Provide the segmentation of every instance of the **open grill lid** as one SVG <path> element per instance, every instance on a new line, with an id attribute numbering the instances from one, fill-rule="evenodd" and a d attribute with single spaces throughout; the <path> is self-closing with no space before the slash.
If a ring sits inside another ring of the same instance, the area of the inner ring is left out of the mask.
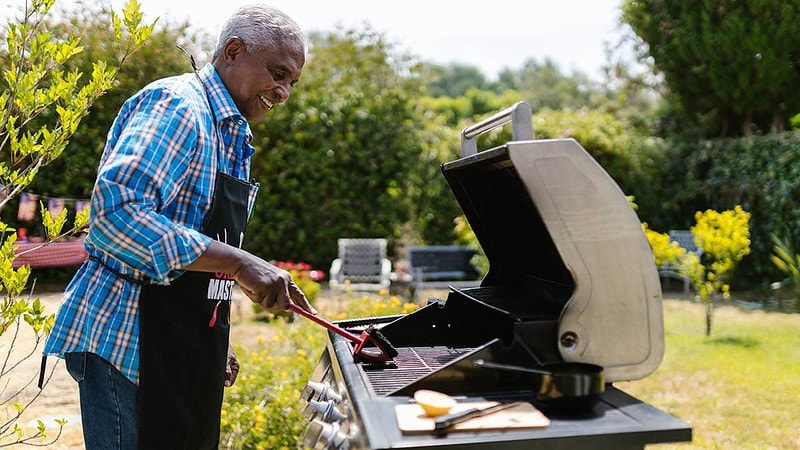
<path id="1" fill-rule="evenodd" d="M 443 165 L 442 170 L 489 261 L 490 269 L 482 283 L 482 288 L 509 286 L 530 292 L 530 301 L 553 303 L 563 305 L 558 325 L 558 350 L 565 361 L 591 362 L 605 367 L 607 381 L 633 380 L 645 377 L 657 369 L 663 356 L 664 348 L 661 290 L 653 256 L 639 219 L 615 181 L 574 139 L 534 140 L 529 105 L 522 102 L 462 132 L 462 158 Z M 476 140 L 478 135 L 511 121 L 514 139 L 499 147 L 477 153 Z"/>

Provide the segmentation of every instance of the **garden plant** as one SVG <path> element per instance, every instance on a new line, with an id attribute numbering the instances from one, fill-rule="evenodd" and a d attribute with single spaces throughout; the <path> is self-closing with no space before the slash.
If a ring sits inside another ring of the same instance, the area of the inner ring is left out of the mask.
<path id="1" fill-rule="evenodd" d="M 309 379 L 325 345 L 325 329 L 308 320 L 285 321 L 279 317 L 269 322 L 271 337 L 259 337 L 256 350 L 248 350 L 237 345 L 236 350 L 243 369 L 234 385 L 226 390 L 221 419 L 221 447 L 227 449 L 248 449 L 265 450 L 298 448 L 299 441 L 308 422 L 302 415 L 300 394 Z M 375 294 L 348 292 L 337 296 L 336 300 L 320 305 L 316 293 L 320 292 L 318 283 L 305 278 L 306 295 L 319 311 L 321 316 L 334 321 L 352 318 L 382 316 L 411 313 L 417 308 L 416 304 L 403 302 L 401 298 L 382 291 Z M 310 283 L 317 283 L 317 288 L 312 287 Z"/>
<path id="2" fill-rule="evenodd" d="M 730 278 L 736 266 L 750 251 L 749 219 L 750 214 L 737 205 L 734 209 L 718 212 L 713 210 L 699 211 L 695 214 L 696 224 L 690 228 L 695 238 L 696 245 L 703 250 L 702 256 L 686 251 L 670 241 L 668 235 L 650 230 L 646 222 L 643 226 L 657 265 L 670 265 L 678 267 L 681 274 L 689 278 L 698 299 L 704 304 L 706 313 L 706 335 L 711 336 L 714 308 L 714 300 L 718 297 L 730 299 Z"/>
<path id="3" fill-rule="evenodd" d="M 58 38 L 48 27 L 46 19 L 56 0 L 27 0 L 18 20 L 9 23 L 2 31 L 6 50 L 0 54 L 3 70 L 0 82 L 0 171 L 1 209 L 31 183 L 41 169 L 61 156 L 71 137 L 96 100 L 113 87 L 118 67 L 146 41 L 155 23 L 143 25 L 139 4 L 134 0 L 130 0 L 124 5 L 121 16 L 112 12 L 110 19 L 116 38 L 110 45 L 118 45 L 119 56 L 116 62 L 96 61 L 90 74 L 65 68 L 69 61 L 81 53 L 82 49 L 79 37 Z M 23 360 L 36 356 L 40 341 L 52 327 L 53 316 L 45 312 L 40 301 L 33 294 L 35 281 L 28 294 L 24 294 L 31 271 L 29 267 L 14 269 L 16 230 L 0 222 L 0 283 L 3 289 L 0 304 L 0 336 L 6 339 L 0 367 L 1 403 L 7 409 L 0 427 L 0 447 L 21 444 L 46 445 L 55 441 L 61 432 L 53 436 L 41 420 L 34 431 L 25 430 L 17 423 L 21 415 L 39 397 L 38 393 L 29 398 L 23 395 L 24 388 L 35 382 L 37 374 L 16 373 Z M 47 237 L 43 245 L 67 234 L 81 230 L 88 221 L 88 212 L 76 215 L 73 228 L 63 231 L 67 218 L 67 209 L 53 218 L 42 205 L 42 218 Z M 21 327 L 30 327 L 35 336 L 34 348 L 21 356 L 13 352 Z M 30 378 L 20 389 L 7 389 L 12 378 Z M 53 374 L 54 366 L 45 381 Z"/>
<path id="4" fill-rule="evenodd" d="M 794 307 L 796 311 L 800 311 L 800 254 L 795 252 L 794 247 L 789 239 L 782 239 L 773 233 L 771 237 L 775 245 L 773 254 L 770 259 L 777 268 L 788 276 L 787 280 L 778 283 L 775 287 L 781 288 L 785 285 L 792 285 L 795 295 L 795 303 Z"/>

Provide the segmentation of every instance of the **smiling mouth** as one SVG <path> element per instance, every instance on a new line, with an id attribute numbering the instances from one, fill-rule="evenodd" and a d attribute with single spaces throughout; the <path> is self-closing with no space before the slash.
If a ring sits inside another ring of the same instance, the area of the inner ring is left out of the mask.
<path id="1" fill-rule="evenodd" d="M 268 111 L 272 109 L 274 106 L 274 104 L 265 97 L 261 95 L 257 95 L 258 99 L 266 106 Z"/>

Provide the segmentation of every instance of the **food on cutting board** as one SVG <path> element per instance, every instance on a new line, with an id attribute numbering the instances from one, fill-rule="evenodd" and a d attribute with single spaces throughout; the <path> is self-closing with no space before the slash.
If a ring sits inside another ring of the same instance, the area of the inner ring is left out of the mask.
<path id="1" fill-rule="evenodd" d="M 456 404 L 456 400 L 446 394 L 431 390 L 426 390 L 417 390 L 414 394 L 414 399 L 422 408 L 428 416 L 435 417 L 443 415 L 449 412 Z"/>

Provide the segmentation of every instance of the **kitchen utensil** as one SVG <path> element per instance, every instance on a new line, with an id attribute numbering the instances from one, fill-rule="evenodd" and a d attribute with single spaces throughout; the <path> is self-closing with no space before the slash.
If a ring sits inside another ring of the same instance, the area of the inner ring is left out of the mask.
<path id="1" fill-rule="evenodd" d="M 535 398 L 542 408 L 552 411 L 563 412 L 585 412 L 594 408 L 605 389 L 605 385 L 602 367 L 594 364 L 574 362 L 564 362 L 545 364 L 535 368 L 491 362 L 479 359 L 474 363 L 482 367 L 509 371 L 529 373 L 540 375 Z"/>
<path id="2" fill-rule="evenodd" d="M 389 361 L 398 355 L 398 351 L 392 345 L 386 337 L 381 334 L 379 330 L 370 324 L 359 336 L 349 332 L 334 324 L 324 319 L 305 310 L 294 304 L 290 304 L 289 309 L 293 312 L 313 321 L 334 332 L 348 339 L 356 344 L 354 348 L 354 359 L 359 360 L 364 360 L 376 362 L 384 362 Z M 374 348 L 364 346 L 369 342 L 375 344 Z"/>
<path id="3" fill-rule="evenodd" d="M 436 418 L 434 422 L 434 431 L 437 433 L 443 433 L 455 425 L 473 418 L 485 416 L 506 409 L 511 408 L 521 403 L 522 402 L 510 402 L 508 403 L 501 403 L 491 406 L 483 408 L 472 408 L 465 411 L 442 415 Z"/>

